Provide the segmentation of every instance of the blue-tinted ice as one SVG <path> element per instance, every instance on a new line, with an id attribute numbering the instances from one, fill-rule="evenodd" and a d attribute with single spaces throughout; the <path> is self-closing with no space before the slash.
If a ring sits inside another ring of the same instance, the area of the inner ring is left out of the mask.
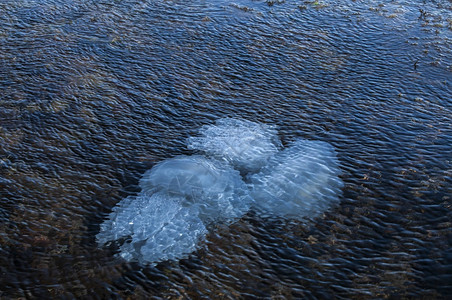
<path id="1" fill-rule="evenodd" d="M 129 197 L 121 201 L 118 205 L 114 207 L 109 219 L 101 224 L 100 232 L 97 236 L 98 243 L 102 245 L 108 242 L 123 239 L 125 240 L 120 247 L 120 256 L 129 261 L 138 261 L 142 263 L 150 263 L 159 261 L 179 259 L 185 255 L 196 250 L 196 246 L 207 232 L 206 227 L 197 215 L 196 209 L 179 205 L 184 200 L 180 197 L 170 196 L 163 192 L 157 192 L 152 194 L 142 193 L 135 197 Z"/>
<path id="2" fill-rule="evenodd" d="M 156 165 L 150 170 L 146 172 L 140 181 L 140 186 L 142 190 L 148 193 L 159 191 L 166 193 L 170 197 L 179 197 L 181 206 L 193 208 L 199 216 L 206 224 L 215 221 L 229 221 L 242 216 L 249 208 L 252 201 L 249 192 L 238 171 L 234 170 L 231 166 L 225 163 L 199 155 L 178 157 L 166 160 Z"/>
<path id="3" fill-rule="evenodd" d="M 228 118 L 217 120 L 216 125 L 211 125 L 203 126 L 200 131 L 202 137 L 189 137 L 188 144 L 189 149 L 201 150 L 207 155 L 229 162 L 238 170 L 246 172 L 256 172 L 267 163 L 268 159 L 277 153 L 282 146 L 277 136 L 277 132 L 275 127 L 270 125 L 260 124 L 245 120 L 240 120 Z"/>
<path id="4" fill-rule="evenodd" d="M 119 241 L 120 256 L 127 260 L 151 264 L 166 260 L 177 260 L 187 256 L 194 251 L 212 226 L 218 222 L 227 223 L 237 220 L 250 210 L 263 214 L 286 218 L 296 218 L 313 217 L 323 212 L 338 200 L 343 184 L 339 177 L 340 169 L 333 147 L 325 142 L 299 139 L 282 151 L 275 127 L 237 119 L 220 119 L 216 124 L 202 127 L 200 131 L 200 137 L 193 137 L 188 140 L 189 148 L 200 151 L 205 155 L 182 156 L 168 159 L 159 163 L 145 173 L 140 181 L 142 192 L 135 196 L 124 199 L 114 207 L 108 219 L 101 225 L 97 240 L 101 246 L 111 241 Z"/>
<path id="5" fill-rule="evenodd" d="M 249 182 L 252 197 L 256 200 L 254 204 L 255 209 L 263 213 L 296 218 L 313 217 L 323 212 L 336 202 L 343 186 L 343 182 L 339 177 L 340 171 L 333 147 L 325 142 L 299 139 L 286 149 L 276 154 L 260 172 L 251 176 Z"/>

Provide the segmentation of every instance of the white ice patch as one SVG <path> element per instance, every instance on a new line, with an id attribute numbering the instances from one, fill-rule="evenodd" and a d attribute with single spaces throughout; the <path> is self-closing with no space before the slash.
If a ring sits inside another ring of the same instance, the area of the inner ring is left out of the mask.
<path id="1" fill-rule="evenodd" d="M 113 209 L 108 219 L 100 225 L 100 231 L 96 237 L 100 246 L 112 241 L 118 241 L 120 256 L 127 260 L 153 264 L 165 260 L 177 260 L 185 257 L 196 249 L 210 228 L 218 222 L 229 223 L 241 217 L 251 209 L 260 214 L 299 219 L 315 216 L 323 212 L 338 200 L 343 184 L 339 177 L 340 170 L 333 147 L 325 142 L 298 139 L 289 147 L 279 152 L 281 146 L 274 127 L 241 120 L 229 119 L 220 119 L 213 125 L 201 127 L 201 137 L 193 137 L 188 140 L 189 148 L 203 151 L 207 157 L 201 155 L 185 156 L 168 159 L 159 163 L 145 173 L 140 181 L 141 193 L 136 196 L 127 198 L 119 202 Z"/>
<path id="2" fill-rule="evenodd" d="M 269 214 L 296 218 L 313 217 L 323 212 L 337 201 L 343 184 L 339 177 L 340 171 L 333 147 L 325 142 L 299 139 L 286 149 L 280 152 L 270 159 L 269 163 L 257 174 L 250 176 L 249 183 L 251 195 L 255 200 L 255 206 L 256 210 Z"/>
<path id="3" fill-rule="evenodd" d="M 125 239 L 120 247 L 120 256 L 127 260 L 145 263 L 183 258 L 195 250 L 198 243 L 205 235 L 207 231 L 203 223 L 198 217 L 195 209 L 183 207 L 179 204 L 184 200 L 179 197 L 170 196 L 165 193 L 158 192 L 150 195 L 142 193 L 135 197 L 129 197 L 121 201 L 118 205 L 114 207 L 109 219 L 102 223 L 97 239 L 98 243 L 102 245 L 110 241 Z"/>
<path id="4" fill-rule="evenodd" d="M 256 172 L 267 163 L 268 159 L 278 152 L 281 146 L 275 127 L 270 125 L 260 124 L 249 121 L 226 118 L 218 120 L 215 125 L 207 125 L 202 127 L 200 131 L 201 137 L 189 137 L 188 144 L 189 149 L 198 150 L 203 151 L 206 155 L 215 157 L 217 159 L 226 161 L 231 164 L 238 170 L 245 172 Z"/>
<path id="5" fill-rule="evenodd" d="M 145 173 L 140 181 L 142 191 L 137 197 L 128 197 L 115 206 L 107 221 L 101 224 L 100 231 L 96 239 L 101 246 L 111 241 L 123 240 L 120 249 L 120 256 L 129 261 L 138 261 L 142 263 L 154 263 L 158 261 L 180 259 L 195 251 L 199 241 L 208 233 L 206 227 L 216 222 L 231 222 L 240 217 L 249 210 L 252 199 L 249 195 L 248 188 L 241 178 L 240 173 L 225 163 L 201 156 L 182 156 L 163 161 Z"/>
<path id="6" fill-rule="evenodd" d="M 180 204 L 186 207 L 196 207 L 199 215 L 202 220 L 207 223 L 213 221 L 226 221 L 241 217 L 249 208 L 252 201 L 249 195 L 249 192 L 238 171 L 234 169 L 226 163 L 204 157 L 204 156 L 195 155 L 193 156 L 182 156 L 166 160 L 156 165 L 150 170 L 146 172 L 140 181 L 140 185 L 143 191 L 150 192 L 155 190 L 162 191 L 171 196 L 183 197 L 184 201 Z"/>

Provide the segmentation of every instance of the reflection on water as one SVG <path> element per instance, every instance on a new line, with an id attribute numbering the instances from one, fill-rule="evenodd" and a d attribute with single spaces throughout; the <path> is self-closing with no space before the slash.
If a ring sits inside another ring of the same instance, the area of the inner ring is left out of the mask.
<path id="1" fill-rule="evenodd" d="M 0 234 L 0 293 L 1 297 L 59 298 L 63 297 L 146 298 L 151 296 L 168 297 L 210 298 L 271 297 L 363 298 L 404 297 L 446 298 L 452 293 L 451 170 L 452 125 L 451 121 L 451 1 L 338 1 L 217 1 L 188 3 L 177 1 L 5 0 L 0 3 Z M 185 259 L 145 267 L 117 258 L 115 249 L 98 249 L 95 238 L 104 219 L 121 199 L 139 195 L 138 183 L 143 173 L 160 161 L 179 155 L 193 155 L 193 151 L 186 148 L 186 140 L 202 126 L 225 116 L 276 125 L 284 148 L 300 138 L 333 144 L 341 167 L 344 186 L 339 205 L 308 221 L 263 216 L 250 211 L 234 224 L 218 224 L 196 251 Z"/>

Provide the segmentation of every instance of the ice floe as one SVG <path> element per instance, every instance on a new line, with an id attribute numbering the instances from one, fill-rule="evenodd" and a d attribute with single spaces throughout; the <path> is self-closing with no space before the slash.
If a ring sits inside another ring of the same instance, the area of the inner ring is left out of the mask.
<path id="1" fill-rule="evenodd" d="M 109 216 L 100 226 L 100 231 L 96 237 L 99 245 L 117 241 L 119 249 L 119 255 L 126 260 L 154 264 L 160 261 L 181 259 L 194 252 L 207 233 L 219 222 L 230 223 L 235 221 L 251 210 L 263 214 L 277 217 L 298 219 L 317 216 L 338 202 L 343 184 L 339 176 L 341 172 L 334 148 L 327 142 L 298 139 L 283 150 L 275 126 L 228 118 L 218 120 L 216 124 L 203 126 L 200 130 L 200 136 L 188 138 L 188 148 L 200 152 L 195 155 L 170 158 L 159 163 L 145 173 L 140 181 L 141 192 L 135 196 L 125 198 L 115 206 Z"/>

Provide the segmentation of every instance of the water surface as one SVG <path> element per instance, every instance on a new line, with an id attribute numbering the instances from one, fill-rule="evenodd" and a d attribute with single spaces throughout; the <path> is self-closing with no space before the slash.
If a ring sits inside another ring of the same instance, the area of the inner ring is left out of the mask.
<path id="1" fill-rule="evenodd" d="M 0 4 L 0 256 L 0 296 L 7 298 L 120 298 L 145 299 L 150 297 L 223 298 L 412 298 L 445 299 L 452 294 L 452 171 L 451 74 L 452 68 L 451 29 L 452 11 L 450 1 L 326 1 L 181 1 L 3 0 Z M 217 225 L 190 257 L 149 266 L 120 259 L 114 249 L 98 248 L 95 238 L 104 219 L 121 199 L 139 194 L 139 178 L 157 163 L 176 156 L 194 154 L 186 145 L 187 138 L 195 135 L 200 127 L 227 116 L 275 126 L 284 147 L 300 138 L 326 142 L 334 146 L 340 164 L 344 185 L 339 204 L 317 217 L 300 220 L 262 215 L 251 211 L 232 224 Z"/>

